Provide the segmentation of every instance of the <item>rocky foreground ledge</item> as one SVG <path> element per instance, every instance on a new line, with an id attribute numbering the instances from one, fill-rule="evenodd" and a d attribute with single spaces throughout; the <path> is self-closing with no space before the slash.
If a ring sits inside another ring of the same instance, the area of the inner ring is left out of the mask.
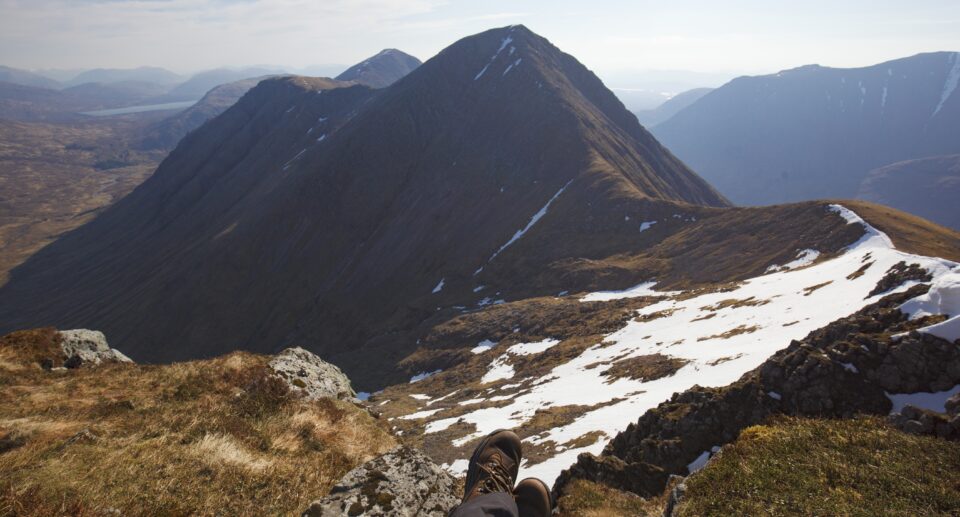
<path id="1" fill-rule="evenodd" d="M 562 473 L 553 489 L 558 497 L 572 480 L 583 479 L 646 497 L 662 494 L 672 475 L 685 476 L 703 466 L 725 444 L 733 442 L 745 428 L 762 423 L 774 415 L 845 418 L 859 414 L 890 415 L 893 422 L 910 432 L 933 434 L 950 439 L 960 439 L 960 396 L 947 401 L 945 414 L 910 407 L 896 408 L 894 404 L 909 404 L 910 398 L 895 394 L 944 393 L 960 385 L 960 345 L 917 329 L 939 322 L 943 316 L 925 317 L 912 320 L 898 308 L 905 302 L 926 293 L 930 286 L 918 285 L 902 293 L 893 294 L 796 341 L 730 386 L 719 388 L 695 388 L 672 397 L 617 435 L 599 456 L 582 454 L 574 465 Z"/>
<path id="2" fill-rule="evenodd" d="M 387 426 L 367 404 L 357 399 L 349 379 L 335 366 L 302 348 L 290 348 L 272 356 L 236 352 L 217 358 L 162 365 L 139 365 L 109 346 L 103 333 L 91 330 L 34 329 L 0 336 L 0 507 L 22 516 L 77 515 L 342 515 L 444 516 L 457 502 L 455 480 L 421 452 L 399 445 Z"/>

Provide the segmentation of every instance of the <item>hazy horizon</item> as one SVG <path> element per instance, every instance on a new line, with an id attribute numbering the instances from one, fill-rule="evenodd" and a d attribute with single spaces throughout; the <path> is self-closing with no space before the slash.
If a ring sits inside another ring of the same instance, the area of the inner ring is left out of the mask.
<path id="1" fill-rule="evenodd" d="M 840 6 L 821 0 L 810 1 L 801 6 L 772 6 L 763 1 L 739 0 L 719 6 L 712 2 L 688 1 L 663 5 L 659 2 L 610 0 L 592 3 L 588 10 L 571 1 L 486 2 L 479 4 L 441 0 L 332 0 L 321 3 L 304 0 L 30 0 L 0 0 L 0 64 L 29 70 L 160 67 L 185 75 L 208 69 L 226 67 L 270 66 L 293 70 L 315 67 L 347 66 L 386 48 L 398 48 L 425 61 L 455 40 L 494 27 L 522 23 L 605 76 L 642 71 L 689 71 L 726 77 L 773 72 L 807 64 L 855 68 L 922 52 L 960 50 L 960 5 L 946 0 L 927 0 L 909 3 L 852 1 Z"/>

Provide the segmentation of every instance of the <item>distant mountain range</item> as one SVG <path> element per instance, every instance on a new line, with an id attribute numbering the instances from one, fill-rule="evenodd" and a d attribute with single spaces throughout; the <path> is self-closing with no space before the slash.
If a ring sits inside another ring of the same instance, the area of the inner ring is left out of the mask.
<path id="1" fill-rule="evenodd" d="M 194 75 L 167 92 L 165 96 L 169 101 L 192 100 L 201 98 L 214 88 L 229 83 L 248 80 L 254 78 L 280 74 L 284 73 L 282 69 L 274 68 L 250 67 L 252 68 L 233 69 L 223 68 L 201 72 Z"/>
<path id="2" fill-rule="evenodd" d="M 712 90 L 712 88 L 696 88 L 679 93 L 667 100 L 655 108 L 646 110 L 637 110 L 635 113 L 641 123 L 647 127 L 652 127 L 662 122 L 667 120 L 677 113 L 698 100 Z"/>
<path id="3" fill-rule="evenodd" d="M 39 74 L 24 70 L 4 66 L 0 66 L 0 82 L 50 89 L 56 89 L 62 86 L 59 82 Z"/>
<path id="4" fill-rule="evenodd" d="M 913 56 L 863 68 L 841 69 L 811 65 L 764 76 L 738 78 L 711 92 L 653 129 L 661 142 L 737 204 L 758 205 L 819 198 L 856 196 L 869 170 L 900 161 L 960 152 L 960 94 L 956 93 L 960 74 L 960 53 L 938 52 Z"/>
<path id="5" fill-rule="evenodd" d="M 111 83 L 132 81 L 136 82 L 153 83 L 159 85 L 174 86 L 185 79 L 181 76 L 168 70 L 157 67 L 140 67 L 131 69 L 107 69 L 103 68 L 84 71 L 65 83 L 68 86 L 74 86 L 86 83 Z"/>

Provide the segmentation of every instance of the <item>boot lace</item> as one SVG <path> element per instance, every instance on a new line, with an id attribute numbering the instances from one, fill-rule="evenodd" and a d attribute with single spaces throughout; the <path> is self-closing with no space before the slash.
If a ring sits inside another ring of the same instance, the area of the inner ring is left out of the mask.
<path id="1" fill-rule="evenodd" d="M 508 471 L 501 461 L 499 455 L 494 455 L 485 463 L 480 465 L 480 469 L 488 475 L 480 481 L 478 488 L 478 492 L 485 494 L 497 492 L 511 492 L 513 481 L 512 476 Z"/>

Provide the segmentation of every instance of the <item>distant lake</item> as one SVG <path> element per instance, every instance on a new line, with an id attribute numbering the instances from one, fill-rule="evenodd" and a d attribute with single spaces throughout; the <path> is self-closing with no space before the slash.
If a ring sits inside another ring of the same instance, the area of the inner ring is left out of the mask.
<path id="1" fill-rule="evenodd" d="M 182 109 L 189 107 L 198 102 L 196 100 L 192 101 L 185 101 L 157 104 L 143 105 L 84 112 L 80 114 L 91 116 L 109 116 L 136 113 L 152 111 Z"/>

